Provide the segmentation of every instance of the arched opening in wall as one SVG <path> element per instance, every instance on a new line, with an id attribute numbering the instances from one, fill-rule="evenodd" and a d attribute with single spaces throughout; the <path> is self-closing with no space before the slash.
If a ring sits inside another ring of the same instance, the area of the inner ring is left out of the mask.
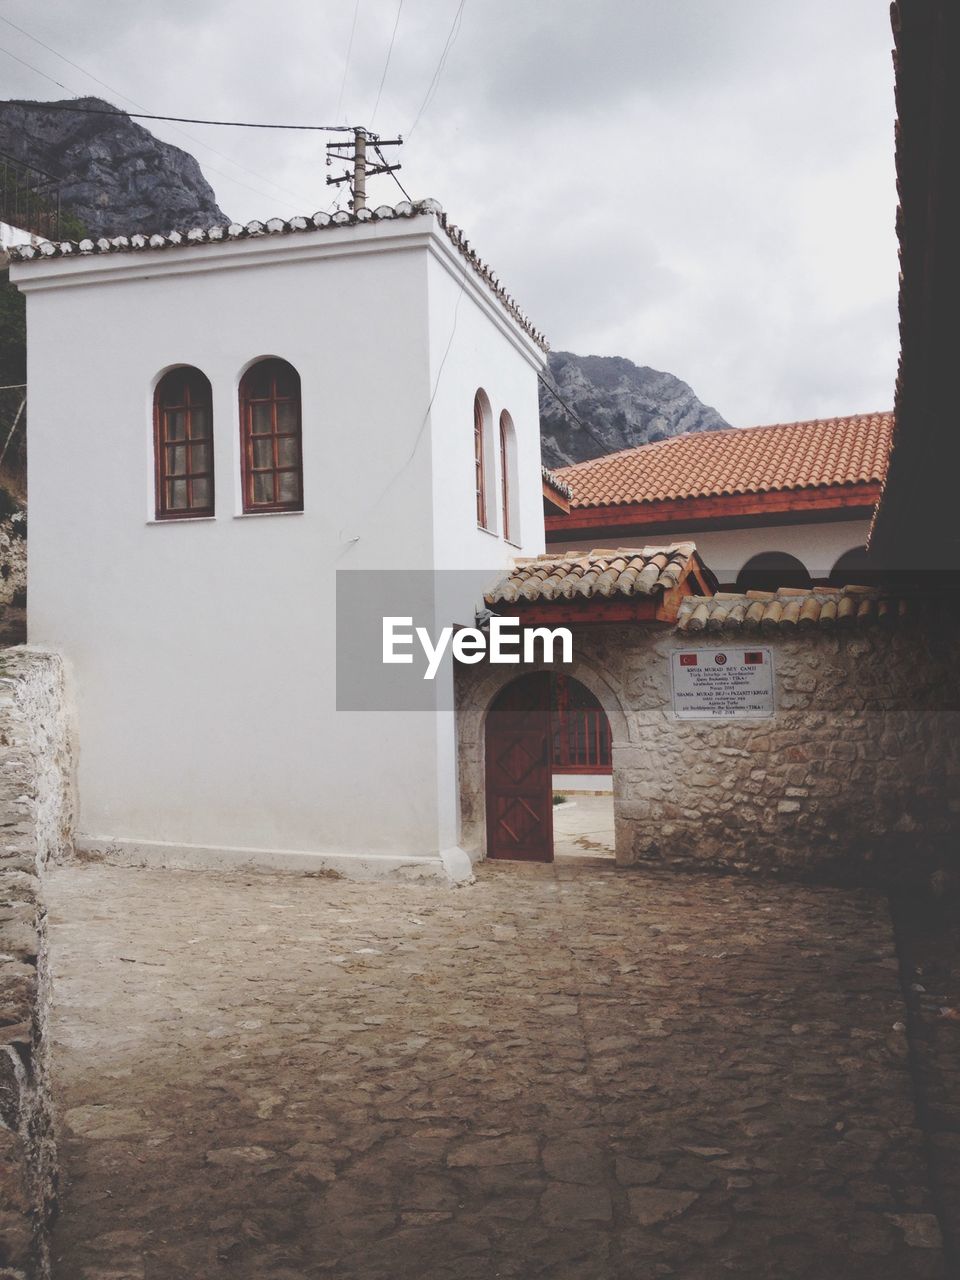
<path id="1" fill-rule="evenodd" d="M 829 585 L 841 587 L 850 585 L 869 586 L 878 582 L 879 575 L 864 545 L 850 550 L 840 556 L 834 565 L 829 577 Z"/>
<path id="2" fill-rule="evenodd" d="M 500 415 L 499 431 L 500 443 L 500 484 L 501 506 L 501 528 L 504 539 L 516 545 L 521 544 L 520 523 L 519 485 L 517 479 L 517 445 L 515 428 L 510 414 L 505 410 Z"/>
<path id="3" fill-rule="evenodd" d="M 496 534 L 499 514 L 495 483 L 496 470 L 494 460 L 493 417 L 490 402 L 483 388 L 476 390 L 473 407 L 474 471 L 477 527 Z"/>
<path id="4" fill-rule="evenodd" d="M 765 552 L 754 556 L 743 566 L 737 578 L 736 585 L 738 592 L 745 592 L 751 590 L 774 591 L 781 587 L 796 588 L 809 588 L 812 584 L 812 580 L 807 569 L 799 559 L 786 553 L 778 552 Z"/>
<path id="5" fill-rule="evenodd" d="M 573 676 L 538 671 L 514 679 L 499 692 L 490 707 L 485 726 L 486 851 L 489 858 L 549 862 L 556 857 L 614 857 L 613 776 L 612 737 L 607 716 L 595 695 Z"/>

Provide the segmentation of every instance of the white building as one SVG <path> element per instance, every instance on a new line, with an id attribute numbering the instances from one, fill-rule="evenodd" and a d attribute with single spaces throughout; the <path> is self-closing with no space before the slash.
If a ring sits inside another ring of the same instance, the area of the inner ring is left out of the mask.
<path id="1" fill-rule="evenodd" d="M 478 570 L 489 581 L 517 554 L 539 554 L 544 543 L 537 385 L 544 343 L 433 201 L 368 212 L 191 233 L 13 249 L 12 278 L 27 296 L 30 404 L 28 641 L 63 652 L 72 674 L 79 740 L 79 846 L 175 865 L 348 865 L 352 873 L 468 874 L 467 856 L 458 850 L 456 756 L 449 668 L 441 673 L 434 711 L 337 711 L 335 604 L 337 570 Z M 472 624 L 479 589 L 456 577 L 443 591 L 437 622 Z"/>

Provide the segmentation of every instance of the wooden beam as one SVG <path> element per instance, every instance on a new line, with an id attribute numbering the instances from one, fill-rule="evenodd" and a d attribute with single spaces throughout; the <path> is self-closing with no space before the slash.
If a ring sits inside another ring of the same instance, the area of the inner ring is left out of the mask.
<path id="1" fill-rule="evenodd" d="M 543 497 L 545 504 L 549 504 L 551 507 L 564 513 L 569 513 L 571 509 L 570 500 L 551 487 L 545 478 L 542 478 L 542 485 Z"/>
<path id="2" fill-rule="evenodd" d="M 865 483 L 854 485 L 837 485 L 811 489 L 692 498 L 586 507 L 574 507 L 565 515 L 547 515 L 546 520 L 547 540 L 555 542 L 592 532 L 645 538 L 652 533 L 682 532 L 686 535 L 696 527 L 704 529 L 741 526 L 745 524 L 802 523 L 870 516 L 880 493 L 879 483 Z"/>

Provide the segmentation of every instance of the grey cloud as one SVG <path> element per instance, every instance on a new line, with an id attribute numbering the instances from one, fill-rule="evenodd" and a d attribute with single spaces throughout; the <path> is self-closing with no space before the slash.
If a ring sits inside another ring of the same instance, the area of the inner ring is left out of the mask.
<path id="1" fill-rule="evenodd" d="M 593 0 L 466 0 L 461 28 L 430 106 L 403 152 L 401 179 L 412 195 L 438 197 L 555 345 L 598 354 L 618 354 L 677 373 L 732 422 L 748 424 L 889 405 L 896 365 L 892 72 L 887 7 L 876 0 Z M 199 115 L 327 122 L 337 103 L 355 0 L 293 0 L 267 11 L 259 0 L 65 0 L 9 0 L 5 14 L 154 110 Z M 246 173 L 166 125 L 155 132 L 196 155 L 229 214 L 242 219 L 325 208 L 330 200 L 322 136 L 186 129 L 256 173 Z M 459 0 L 405 0 L 376 126 L 387 135 L 408 130 L 426 94 Z M 373 106 L 397 9 L 396 0 L 362 0 L 341 114 L 365 121 Z M 80 92 L 105 92 L 8 29 L 3 43 Z M 15 64 L 5 64 L 7 92 L 56 98 L 61 92 Z M 400 198 L 390 178 L 371 182 L 374 201 Z"/>

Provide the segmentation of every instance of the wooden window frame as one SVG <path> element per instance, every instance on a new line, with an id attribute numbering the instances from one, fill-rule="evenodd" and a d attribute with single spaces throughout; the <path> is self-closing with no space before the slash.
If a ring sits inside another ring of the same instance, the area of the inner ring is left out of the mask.
<path id="1" fill-rule="evenodd" d="M 292 364 L 279 358 L 270 357 L 252 364 L 241 378 L 239 390 L 240 409 L 242 506 L 243 514 L 254 514 L 274 512 L 303 512 L 304 506 L 302 419 L 302 399 L 300 375 Z M 270 404 L 270 431 L 253 433 L 253 404 Z M 292 402 L 296 404 L 296 421 L 293 431 L 280 431 L 278 421 L 278 405 Z M 281 465 L 279 461 L 279 440 L 293 438 L 297 443 L 297 465 Z M 293 473 L 297 478 L 298 498 L 287 500 L 278 500 L 280 476 Z M 268 467 L 254 466 L 254 442 L 271 440 L 272 465 Z M 264 366 L 269 366 L 270 392 L 269 396 L 254 396 L 249 393 L 252 380 L 258 373 L 263 376 Z M 255 484 L 257 475 L 271 475 L 273 499 L 265 502 L 255 500 Z M 296 383 L 296 395 L 278 395 L 278 375 L 282 372 L 292 375 Z"/>
<path id="2" fill-rule="evenodd" d="M 486 423 L 486 414 L 482 394 L 479 390 L 474 397 L 474 450 L 476 505 L 477 527 L 489 532 L 486 484 L 486 449 L 485 445 Z"/>
<path id="3" fill-rule="evenodd" d="M 159 379 L 154 392 L 154 435 L 155 517 L 158 521 L 209 518 L 215 516 L 215 477 L 212 387 L 202 371 L 192 366 L 179 366 L 170 370 Z M 173 507 L 168 500 L 168 486 L 179 480 L 186 482 L 188 507 Z M 207 410 L 208 432 L 205 436 L 194 436 L 193 431 L 193 409 L 203 407 Z M 185 413 L 183 439 L 170 438 L 168 415 L 173 411 Z M 209 501 L 203 506 L 192 504 L 194 482 L 206 479 L 209 489 Z M 182 472 L 170 470 L 169 453 L 178 448 L 186 449 L 186 469 Z M 193 469 L 194 447 L 202 443 L 208 453 L 208 467 L 202 471 Z M 181 399 L 176 403 L 164 396 L 164 389 L 178 377 L 182 380 Z M 192 383 L 202 379 L 206 393 L 202 403 L 194 399 Z"/>
<path id="4" fill-rule="evenodd" d="M 555 675 L 552 680 L 551 694 L 552 768 L 555 774 L 612 775 L 612 730 L 602 705 L 596 695 L 578 680 L 561 675 Z M 589 706 L 571 705 L 570 679 L 593 700 Z M 585 761 L 576 760 L 577 755 L 588 757 Z"/>

